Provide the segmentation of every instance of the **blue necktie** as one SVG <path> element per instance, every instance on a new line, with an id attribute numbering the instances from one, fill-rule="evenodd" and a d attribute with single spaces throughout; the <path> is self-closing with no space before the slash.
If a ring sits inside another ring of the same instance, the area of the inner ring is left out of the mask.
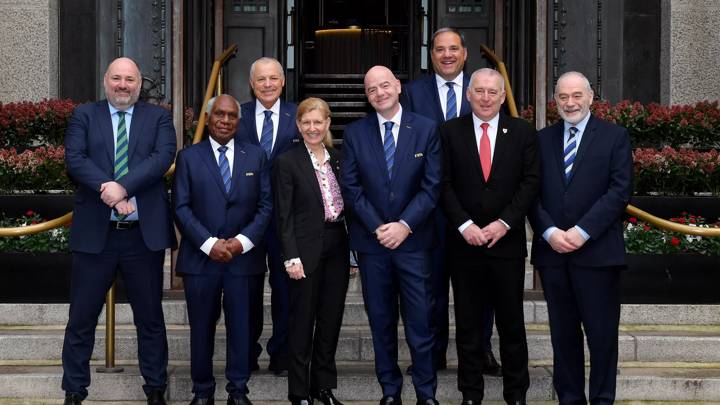
<path id="1" fill-rule="evenodd" d="M 260 146 L 265 152 L 268 158 L 270 157 L 272 150 L 273 128 L 273 122 L 271 118 L 273 111 L 267 110 L 263 112 L 265 116 L 263 124 L 262 129 L 260 140 Z"/>
<path id="2" fill-rule="evenodd" d="M 564 161 L 565 179 L 566 185 L 571 180 L 572 167 L 576 156 L 577 146 L 577 140 L 576 136 L 579 130 L 575 127 L 569 127 L 569 135 L 567 145 L 564 149 Z"/>
<path id="3" fill-rule="evenodd" d="M 229 193 L 231 185 L 231 173 L 228 158 L 227 160 L 226 153 L 228 147 L 223 145 L 218 148 L 219 156 L 218 161 L 220 172 L 226 192 Z"/>
<path id="4" fill-rule="evenodd" d="M 446 121 L 457 117 L 457 106 L 456 95 L 454 91 L 454 82 L 447 82 L 446 84 L 448 87 L 446 105 L 446 115 L 445 119 Z"/>
<path id="5" fill-rule="evenodd" d="M 392 133 L 393 121 L 386 121 L 384 124 L 385 128 L 384 143 L 384 150 L 388 173 L 390 178 L 392 178 L 392 171 L 394 160 L 395 147 L 395 143 L 394 138 Z"/>

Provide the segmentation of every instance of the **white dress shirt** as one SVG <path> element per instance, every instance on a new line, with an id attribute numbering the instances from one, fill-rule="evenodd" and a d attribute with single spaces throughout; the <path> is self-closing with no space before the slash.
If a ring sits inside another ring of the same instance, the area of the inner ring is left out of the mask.
<path id="1" fill-rule="evenodd" d="M 448 80 L 446 80 L 439 75 L 435 75 L 441 107 L 443 113 L 443 117 L 446 117 L 447 113 L 447 95 L 449 88 L 447 85 Z M 456 117 L 459 116 L 461 107 L 462 99 L 464 97 L 463 86 L 463 74 L 462 70 L 453 80 L 449 80 L 455 83 L 454 88 L 456 100 Z"/>
<path id="2" fill-rule="evenodd" d="M 256 100 L 255 118 L 256 128 L 256 132 L 259 143 L 262 134 L 262 130 L 265 118 L 264 111 L 268 110 L 272 111 L 271 119 L 273 123 L 273 127 L 272 146 L 274 148 L 275 143 L 277 136 L 279 124 L 280 104 L 279 98 L 270 109 L 264 107 L 259 100 Z"/>

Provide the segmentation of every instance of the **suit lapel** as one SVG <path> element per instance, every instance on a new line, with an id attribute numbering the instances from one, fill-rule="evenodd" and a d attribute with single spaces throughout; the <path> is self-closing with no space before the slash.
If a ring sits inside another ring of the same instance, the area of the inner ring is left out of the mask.
<path id="1" fill-rule="evenodd" d="M 225 198 L 227 199 L 228 195 L 225 189 L 223 181 L 220 175 L 219 167 L 214 155 L 210 142 L 207 139 L 202 142 L 206 143 L 200 148 L 199 152 L 203 161 L 206 165 L 210 175 L 215 181 Z M 232 177 L 235 179 L 235 175 L 241 163 L 236 159 L 234 165 Z M 235 159 L 237 156 L 238 148 L 236 144 L 236 149 Z"/>
<path id="2" fill-rule="evenodd" d="M 426 86 L 426 90 L 432 100 L 433 100 L 431 104 L 434 108 L 434 112 L 436 116 L 436 120 L 439 124 L 445 121 L 445 117 L 444 117 L 440 99 L 439 96 L 439 90 L 437 86 L 437 82 L 434 74 L 432 74 L 427 77 Z"/>
<path id="3" fill-rule="evenodd" d="M 234 144 L 234 157 L 232 173 L 230 195 L 234 194 L 235 191 L 239 189 L 238 183 L 242 177 L 244 177 L 246 170 L 246 152 L 242 143 L 236 141 Z"/>
<path id="4" fill-rule="evenodd" d="M 296 162 L 298 163 L 301 177 L 304 178 L 310 188 L 322 206 L 323 204 L 321 191 L 317 179 L 314 167 L 313 166 L 312 161 L 306 147 L 303 145 L 298 145 L 292 152 L 297 154 Z"/>
<path id="5" fill-rule="evenodd" d="M 97 109 L 97 116 L 100 117 L 98 121 L 99 132 L 105 144 L 110 163 L 111 171 L 114 171 L 115 150 L 114 139 L 114 132 L 108 104 L 108 101 L 102 101 L 97 103 L 96 107 Z"/>
<path id="6" fill-rule="evenodd" d="M 401 117 L 401 121 L 398 136 L 398 140 L 394 157 L 392 182 L 394 182 L 397 177 L 397 172 L 412 151 L 412 146 L 414 143 L 413 119 L 409 112 L 404 112 Z"/>
<path id="7" fill-rule="evenodd" d="M 570 180 L 567 185 L 572 182 L 579 167 L 583 162 L 585 156 L 592 143 L 596 137 L 595 124 L 592 114 L 589 119 L 582 136 L 581 140 L 571 171 L 571 176 Z M 564 168 L 564 161 L 563 166 Z"/>
<path id="8" fill-rule="evenodd" d="M 385 159 L 383 140 L 385 134 L 380 132 L 379 123 L 377 117 L 377 113 L 371 111 L 366 122 L 369 140 L 368 141 L 370 146 L 371 152 L 376 158 L 378 167 L 383 168 L 380 172 L 383 173 L 385 179 L 389 182 L 390 178 L 387 169 L 387 163 Z"/>
<path id="9" fill-rule="evenodd" d="M 133 152 L 140 140 L 142 128 L 145 128 L 144 121 L 146 117 L 144 106 L 144 104 L 140 102 L 135 104 L 133 111 L 131 125 L 129 129 L 128 161 L 132 161 Z"/>
<path id="10" fill-rule="evenodd" d="M 563 184 L 565 184 L 564 161 L 564 157 L 563 153 L 564 147 L 564 125 L 562 120 L 554 125 L 550 134 L 552 137 L 551 141 L 553 146 L 552 148 L 554 152 L 557 165 L 558 172 Z"/>
<path id="11" fill-rule="evenodd" d="M 466 96 L 469 85 L 469 75 L 463 73 L 463 85 L 461 97 L 461 107 L 459 116 L 463 116 L 467 115 L 471 113 L 471 107 L 469 102 Z"/>
<path id="12" fill-rule="evenodd" d="M 507 118 L 502 114 L 500 114 L 496 136 L 490 174 L 491 177 L 495 173 L 502 161 L 508 149 L 510 141 L 510 136 L 512 136 L 512 128 L 509 127 Z"/>
<path id="13" fill-rule="evenodd" d="M 461 146 L 467 153 L 466 158 L 468 162 L 470 162 L 479 177 L 484 181 L 484 178 L 480 162 L 479 152 L 479 148 L 475 137 L 475 133 L 472 115 L 467 115 L 461 118 L 462 125 L 460 133 L 458 135 L 461 140 Z"/>
<path id="14" fill-rule="evenodd" d="M 271 160 L 275 158 L 278 149 L 278 145 L 282 145 L 285 144 L 285 139 L 292 136 L 294 132 L 289 126 L 294 124 L 295 126 L 294 119 L 291 115 L 287 110 L 285 103 L 281 102 L 279 115 L 277 136 L 272 150 L 271 156 Z"/>
<path id="15" fill-rule="evenodd" d="M 256 128 L 255 101 L 249 103 L 247 108 L 243 112 L 242 116 L 242 120 L 247 120 L 245 125 L 247 130 L 248 138 L 246 141 L 254 145 L 259 146 L 259 135 Z"/>

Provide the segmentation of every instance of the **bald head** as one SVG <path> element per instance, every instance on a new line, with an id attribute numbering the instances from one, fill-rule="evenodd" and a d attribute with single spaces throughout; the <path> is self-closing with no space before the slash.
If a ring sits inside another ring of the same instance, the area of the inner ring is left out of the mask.
<path id="1" fill-rule="evenodd" d="M 375 110 L 386 119 L 392 118 L 399 110 L 399 95 L 401 91 L 401 87 L 400 82 L 387 67 L 378 65 L 369 69 L 364 78 L 364 84 L 365 90 L 368 100 Z"/>
<path id="2" fill-rule="evenodd" d="M 132 59 L 125 57 L 120 57 L 111 62 L 104 76 L 104 86 L 107 99 L 115 108 L 124 111 L 136 103 L 139 97 L 142 81 L 140 71 L 137 65 Z"/>

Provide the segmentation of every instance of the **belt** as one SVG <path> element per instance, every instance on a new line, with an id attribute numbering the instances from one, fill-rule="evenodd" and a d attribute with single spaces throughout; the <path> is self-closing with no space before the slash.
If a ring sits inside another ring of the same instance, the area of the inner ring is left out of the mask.
<path id="1" fill-rule="evenodd" d="M 112 229 L 119 230 L 128 230 L 133 228 L 137 226 L 138 225 L 138 221 L 110 221 L 110 226 Z"/>

